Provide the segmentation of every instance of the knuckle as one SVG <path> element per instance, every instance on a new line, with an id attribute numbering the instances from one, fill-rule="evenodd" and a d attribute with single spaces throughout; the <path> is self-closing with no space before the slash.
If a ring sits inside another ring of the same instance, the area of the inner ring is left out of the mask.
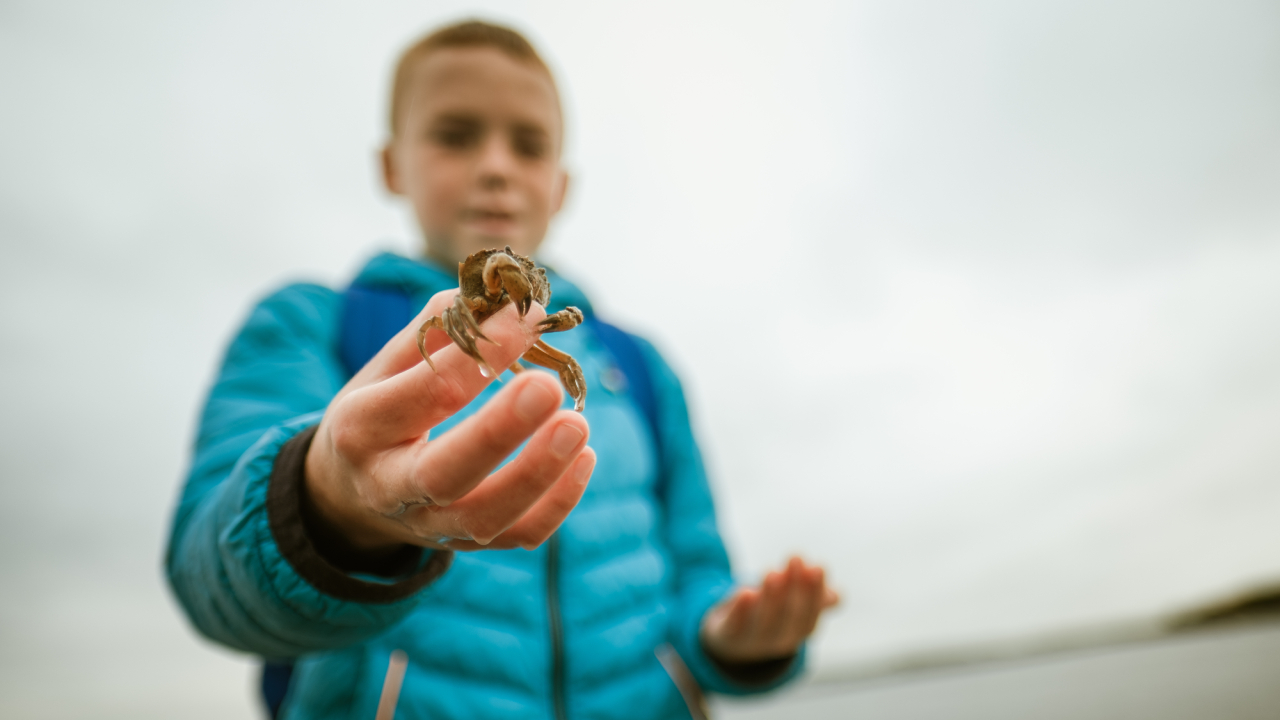
<path id="1" fill-rule="evenodd" d="M 564 520 L 577 504 L 575 499 L 558 494 L 550 494 L 544 501 L 552 518 L 554 518 L 556 527 Z"/>
<path id="2" fill-rule="evenodd" d="M 432 373 L 426 384 L 426 393 L 424 401 L 431 409 L 442 409 L 452 412 L 465 406 L 470 399 L 469 395 L 457 378 L 447 373 Z"/>
<path id="3" fill-rule="evenodd" d="M 328 432 L 330 441 L 335 452 L 342 457 L 351 457 L 355 455 L 361 444 L 362 434 L 359 429 L 358 424 L 346 419 L 337 419 L 329 425 Z"/>
<path id="4" fill-rule="evenodd" d="M 425 519 L 434 517 L 453 504 L 458 498 L 440 490 L 441 483 L 435 475 L 427 475 L 415 474 L 410 479 L 410 484 L 416 497 L 413 501 L 413 505 L 410 509 L 417 515 Z"/>
<path id="5" fill-rule="evenodd" d="M 478 422 L 472 427 L 473 437 L 478 452 L 486 455 L 503 454 L 506 447 L 506 434 L 494 422 Z"/>
<path id="6" fill-rule="evenodd" d="M 498 535 L 500 535 L 503 529 L 500 524 L 490 519 L 480 519 L 463 524 L 466 536 L 479 544 L 487 546 L 491 544 Z"/>

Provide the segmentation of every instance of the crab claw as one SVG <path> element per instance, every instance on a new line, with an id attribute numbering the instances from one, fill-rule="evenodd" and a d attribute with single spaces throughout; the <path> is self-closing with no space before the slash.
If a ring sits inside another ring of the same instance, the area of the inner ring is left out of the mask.
<path id="1" fill-rule="evenodd" d="M 532 305 L 532 288 L 524 274 L 524 270 L 514 258 L 504 253 L 495 253 L 487 259 L 482 275 L 487 296 L 495 299 L 500 296 L 504 289 L 515 305 L 522 320 Z"/>

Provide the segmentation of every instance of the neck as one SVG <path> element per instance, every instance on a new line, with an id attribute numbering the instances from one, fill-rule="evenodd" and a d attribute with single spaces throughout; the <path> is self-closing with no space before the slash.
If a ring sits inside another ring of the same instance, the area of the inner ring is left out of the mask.
<path id="1" fill-rule="evenodd" d="M 424 254 L 426 258 L 434 262 L 447 269 L 453 269 L 466 258 L 463 257 L 456 257 L 456 253 L 448 251 L 438 244 L 427 243 L 424 248 Z"/>

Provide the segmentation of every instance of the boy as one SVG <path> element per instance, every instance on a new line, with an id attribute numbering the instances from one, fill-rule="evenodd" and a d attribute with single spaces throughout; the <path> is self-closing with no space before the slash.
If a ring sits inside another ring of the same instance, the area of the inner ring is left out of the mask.
<path id="1" fill-rule="evenodd" d="M 426 336 L 435 371 L 419 357 L 415 329 L 452 302 L 458 261 L 478 250 L 509 245 L 517 254 L 534 255 L 564 198 L 568 178 L 559 163 L 563 124 L 552 74 L 524 38 L 505 28 L 472 22 L 441 29 L 407 50 L 396 70 L 391 106 L 391 138 L 382 155 L 386 186 L 411 202 L 426 241 L 425 262 L 383 254 L 369 263 L 352 285 L 405 296 L 422 311 L 361 367 L 344 367 L 345 322 L 362 322 L 349 297 L 318 286 L 293 285 L 262 301 L 232 344 L 203 414 L 190 476 L 175 516 L 166 568 L 175 592 L 198 629 L 220 643 L 294 665 L 280 712 L 285 718 L 373 717 L 393 649 L 405 650 L 409 663 L 398 702 L 402 718 L 666 718 L 699 715 L 699 688 L 736 694 L 771 689 L 800 672 L 802 643 L 834 598 L 819 569 L 795 559 L 756 588 L 734 589 L 678 381 L 649 344 L 631 339 L 643 360 L 653 396 L 652 424 L 629 395 L 600 382 L 617 360 L 586 327 L 556 337 L 556 345 L 579 359 L 587 378 L 590 402 L 582 415 L 561 408 L 564 395 L 552 374 L 527 371 L 496 385 L 440 331 Z M 538 338 L 532 328 L 546 313 L 575 304 L 592 320 L 591 305 L 576 287 L 551 272 L 552 308 L 533 307 L 522 321 L 511 305 L 485 322 L 483 352 L 491 367 L 508 367 Z"/>

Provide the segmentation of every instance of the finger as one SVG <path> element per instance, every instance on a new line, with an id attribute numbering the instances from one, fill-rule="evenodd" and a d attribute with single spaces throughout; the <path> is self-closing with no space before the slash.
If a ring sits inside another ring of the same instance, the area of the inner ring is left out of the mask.
<path id="1" fill-rule="evenodd" d="M 461 291 L 457 288 L 437 292 L 405 327 L 398 332 L 366 365 L 361 374 L 368 374 L 373 381 L 393 376 L 422 362 L 422 357 L 417 345 L 417 336 L 419 329 L 431 317 L 440 316 L 455 303 L 455 296 Z M 443 329 L 433 327 L 426 332 L 425 344 L 428 354 L 433 354 L 453 342 Z M 545 308 L 539 307 L 545 318 Z"/>
<path id="2" fill-rule="evenodd" d="M 742 588 L 735 594 L 724 618 L 723 627 L 724 632 L 731 637 L 735 637 L 743 635 L 751 625 L 758 613 L 760 596 L 757 590 L 750 588 Z"/>
<path id="3" fill-rule="evenodd" d="M 789 587 L 802 579 L 806 568 L 802 560 L 797 556 L 791 556 L 784 567 L 783 571 L 787 583 Z"/>
<path id="4" fill-rule="evenodd" d="M 783 586 L 780 592 L 779 609 L 775 623 L 768 627 L 762 642 L 771 655 L 781 655 L 793 652 L 798 643 L 794 633 L 799 620 L 804 622 L 807 589 L 804 580 L 797 574 L 797 567 L 794 562 L 789 564 L 783 578 Z"/>
<path id="5" fill-rule="evenodd" d="M 596 455 L 594 450 L 588 446 L 582 450 L 570 468 L 528 512 L 506 532 L 495 539 L 493 546 L 507 548 L 519 547 L 528 550 L 538 547 L 557 530 L 582 497 L 596 464 Z"/>
<path id="6" fill-rule="evenodd" d="M 474 414 L 446 433 L 428 443 L 415 443 L 401 452 L 390 455 L 380 468 L 389 496 L 389 502 L 412 503 L 428 501 L 431 505 L 447 507 L 474 489 L 555 413 L 563 398 L 563 392 L 555 379 L 545 373 L 526 373 L 513 380 Z M 582 421 L 578 432 L 585 435 L 586 422 Z M 552 482 L 561 474 L 557 471 L 546 483 Z"/>
<path id="7" fill-rule="evenodd" d="M 822 575 L 820 568 L 813 569 L 805 568 L 794 587 L 793 604 L 789 611 L 789 615 L 783 633 L 785 644 L 790 647 L 798 647 L 814 630 L 822 609 L 821 603 L 825 592 Z"/>
<path id="8" fill-rule="evenodd" d="M 430 318 L 436 315 L 441 315 L 446 308 L 457 303 L 456 297 L 458 289 L 438 293 L 427 306 L 406 329 L 413 339 L 415 349 L 418 328 Z M 434 358 L 434 353 L 455 343 L 442 328 L 429 328 L 425 340 L 425 344 L 428 354 Z M 489 334 L 488 328 L 489 318 L 484 323 L 474 324 L 474 317 L 467 311 L 466 316 L 473 334 L 480 342 L 477 346 L 501 344 Z M 523 318 L 517 311 L 517 317 L 533 332 L 534 342 L 542 331 L 538 327 L 537 323 L 531 322 L 531 318 L 546 318 L 545 307 L 535 302 L 530 305 L 530 309 Z M 422 362 L 421 351 L 416 354 L 406 351 L 397 343 L 396 357 L 404 364 L 396 373 Z M 488 359 L 487 353 L 481 353 Z M 440 306 L 435 306 L 438 299 Z"/>
<path id="9" fill-rule="evenodd" d="M 774 650 L 789 652 L 794 646 L 787 646 L 790 642 L 789 631 L 797 613 L 803 604 L 805 565 L 798 557 L 792 556 L 782 570 L 777 573 L 778 578 L 774 604 L 776 611 L 770 614 L 766 621 L 762 622 L 760 630 L 763 643 Z"/>
<path id="10" fill-rule="evenodd" d="M 738 647 L 750 641 L 745 637 L 760 594 L 753 588 L 739 588 L 732 596 L 718 603 L 709 610 L 700 629 L 700 637 L 707 648 L 722 658 L 733 658 Z"/>
<path id="11" fill-rule="evenodd" d="M 568 469 L 586 445 L 589 433 L 587 422 L 579 413 L 561 410 L 553 419 L 543 424 L 533 436 L 517 458 L 495 472 L 482 483 L 455 503 L 454 507 L 463 521 L 466 536 L 486 545 L 517 522 Z M 548 381 L 553 381 L 550 376 L 538 372 Z"/>
<path id="12" fill-rule="evenodd" d="M 500 535 L 486 546 L 471 540 L 460 540 L 449 543 L 451 549 L 467 551 L 490 549 L 509 549 L 520 548 L 528 550 L 536 548 L 554 533 L 580 499 L 595 465 L 596 457 L 592 448 L 586 447 L 570 468 L 524 517 L 506 532 Z"/>
<path id="13" fill-rule="evenodd" d="M 817 587 L 819 610 L 825 610 L 839 604 L 840 598 L 838 592 L 828 586 L 826 582 L 825 571 L 821 566 L 814 565 L 810 566 L 806 565 L 803 571 L 803 576 L 811 583 Z"/>
<path id="14" fill-rule="evenodd" d="M 786 572 L 769 572 L 761 585 L 761 597 L 755 620 L 752 634 L 757 641 L 763 641 L 776 635 L 781 625 L 787 589 Z"/>
<path id="15" fill-rule="evenodd" d="M 435 370 L 421 361 L 400 373 L 356 390 L 341 400 L 343 413 L 358 420 L 358 425 L 364 433 L 359 439 L 375 447 L 389 447 L 424 435 L 433 427 L 463 408 L 493 380 L 481 374 L 478 364 L 455 345 L 451 343 L 432 355 Z M 485 331 L 497 344 L 481 343 L 481 353 L 492 367 L 507 367 L 516 361 L 538 339 L 532 325 L 519 320 L 514 307 L 508 306 L 484 323 Z M 542 309 L 536 305 L 526 319 L 535 323 L 542 315 Z M 397 342 L 417 343 L 415 338 L 397 336 Z"/>
<path id="16" fill-rule="evenodd" d="M 407 325 L 396 334 L 365 366 L 358 375 L 373 382 L 393 376 L 422 362 L 421 354 L 417 347 L 417 330 L 431 317 L 440 315 L 452 304 L 460 289 L 452 288 L 435 294 Z M 426 346 L 429 353 L 434 353 L 452 342 L 444 330 L 432 329 L 427 332 Z"/>

